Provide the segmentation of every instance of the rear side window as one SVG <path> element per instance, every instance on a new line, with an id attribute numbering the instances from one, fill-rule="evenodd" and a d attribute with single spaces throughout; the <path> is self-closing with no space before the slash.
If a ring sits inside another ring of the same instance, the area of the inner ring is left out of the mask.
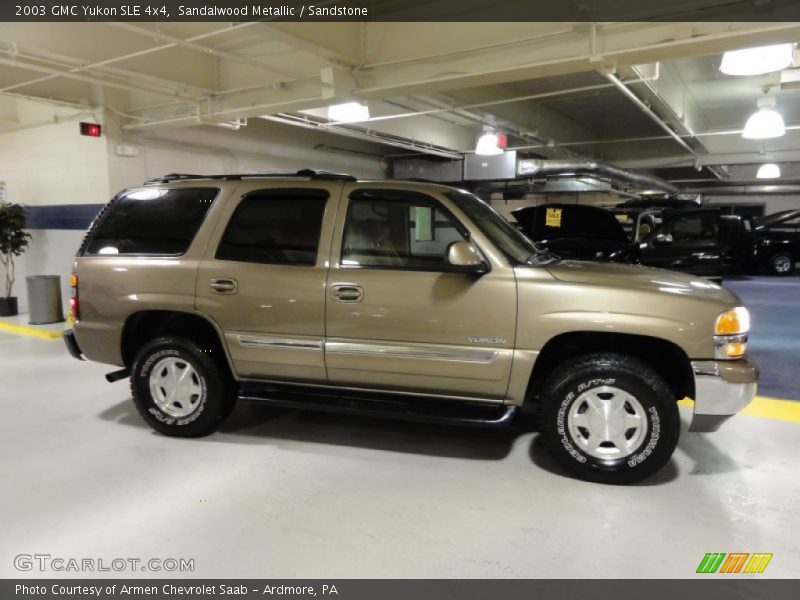
<path id="1" fill-rule="evenodd" d="M 325 207 L 328 196 L 327 191 L 315 189 L 297 190 L 264 190 L 249 194 L 243 199 L 234 212 L 224 233 L 216 254 L 216 259 L 267 264 L 280 264 L 313 266 L 316 262 Z"/>
<path id="2" fill-rule="evenodd" d="M 179 255 L 185 253 L 198 230 L 206 214 L 219 192 L 219 188 L 191 188 L 169 189 L 147 188 L 127 192 L 117 197 L 109 206 L 91 234 L 83 254 L 90 255 Z"/>

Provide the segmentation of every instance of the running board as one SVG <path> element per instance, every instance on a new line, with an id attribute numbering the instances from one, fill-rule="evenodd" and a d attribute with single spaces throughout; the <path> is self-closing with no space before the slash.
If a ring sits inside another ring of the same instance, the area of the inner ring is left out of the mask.
<path id="1" fill-rule="evenodd" d="M 469 401 L 446 400 L 434 398 L 409 397 L 378 392 L 364 393 L 314 388 L 295 388 L 262 384 L 246 383 L 240 385 L 238 400 L 261 402 L 277 407 L 384 418 L 390 418 L 438 424 L 453 424 L 478 427 L 499 428 L 510 425 L 519 410 L 517 406 Z"/>

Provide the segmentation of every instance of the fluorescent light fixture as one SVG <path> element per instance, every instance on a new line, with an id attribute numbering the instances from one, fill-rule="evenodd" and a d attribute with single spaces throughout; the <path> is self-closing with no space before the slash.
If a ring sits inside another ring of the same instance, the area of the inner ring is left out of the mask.
<path id="1" fill-rule="evenodd" d="M 774 110 L 775 102 L 774 97 L 766 96 L 758 99 L 758 104 L 759 110 L 749 117 L 742 133 L 742 137 L 748 139 L 767 139 L 780 137 L 785 134 L 785 125 L 782 117 L 778 112 Z"/>
<path id="2" fill-rule="evenodd" d="M 498 155 L 503 153 L 503 149 L 500 147 L 498 134 L 493 133 L 484 133 L 479 139 L 476 146 L 475 153 L 478 155 Z"/>
<path id="3" fill-rule="evenodd" d="M 342 123 L 364 121 L 370 118 L 368 106 L 357 102 L 347 102 L 349 103 L 338 104 L 329 106 L 327 114 L 329 120 L 336 122 L 344 122 Z"/>
<path id="4" fill-rule="evenodd" d="M 780 44 L 725 52 L 720 67 L 721 72 L 728 75 L 741 76 L 753 76 L 782 70 L 792 65 L 793 55 L 793 43 Z"/>
<path id="5" fill-rule="evenodd" d="M 770 179 L 779 178 L 781 175 L 780 167 L 776 164 L 772 163 L 767 163 L 760 166 L 757 172 L 756 177 L 759 179 Z"/>

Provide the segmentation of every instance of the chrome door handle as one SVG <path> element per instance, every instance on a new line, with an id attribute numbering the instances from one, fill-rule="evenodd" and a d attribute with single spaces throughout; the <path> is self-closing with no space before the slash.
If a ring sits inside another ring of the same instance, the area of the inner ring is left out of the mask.
<path id="1" fill-rule="evenodd" d="M 331 288 L 331 297 L 335 300 L 343 302 L 359 302 L 363 299 L 364 293 L 363 288 L 354 284 L 334 284 Z"/>
<path id="2" fill-rule="evenodd" d="M 234 294 L 238 289 L 238 284 L 236 280 L 231 278 L 214 278 L 216 279 L 211 279 L 209 284 L 212 292 L 222 294 Z"/>

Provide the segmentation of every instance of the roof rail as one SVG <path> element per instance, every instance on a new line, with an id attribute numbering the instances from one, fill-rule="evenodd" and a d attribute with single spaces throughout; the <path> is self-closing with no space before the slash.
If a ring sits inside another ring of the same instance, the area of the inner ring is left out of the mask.
<path id="1" fill-rule="evenodd" d="M 169 174 L 159 177 L 146 180 L 144 185 L 149 185 L 176 181 L 209 179 L 228 180 L 237 180 L 259 178 L 298 178 L 296 177 L 324 180 L 357 181 L 357 178 L 348 174 L 341 174 L 323 170 L 305 169 L 301 169 L 294 173 L 267 173 L 255 174 L 251 173 L 239 174 L 227 174 L 205 175 L 174 173 Z"/>

